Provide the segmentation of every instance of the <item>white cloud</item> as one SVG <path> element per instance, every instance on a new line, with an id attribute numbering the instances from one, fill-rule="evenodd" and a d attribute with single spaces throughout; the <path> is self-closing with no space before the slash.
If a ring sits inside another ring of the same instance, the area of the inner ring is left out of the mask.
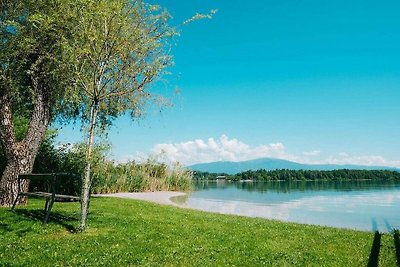
<path id="1" fill-rule="evenodd" d="M 319 156 L 321 152 L 322 151 L 316 150 L 312 151 L 306 152 L 301 153 L 305 156 Z"/>
<path id="2" fill-rule="evenodd" d="M 179 162 L 184 165 L 188 166 L 192 164 L 221 161 L 243 161 L 266 157 L 283 159 L 306 164 L 336 164 L 341 165 L 345 164 L 358 165 L 400 167 L 400 160 L 389 160 L 379 155 L 351 155 L 350 153 L 342 152 L 336 155 L 322 157 L 320 150 L 312 150 L 306 151 L 298 155 L 287 153 L 284 144 L 280 143 L 264 144 L 253 147 L 235 138 L 231 139 L 227 135 L 222 135 L 219 139 L 211 138 L 205 140 L 199 139 L 178 143 L 167 143 L 155 145 L 152 149 L 153 157 L 164 162 Z M 127 155 L 116 161 L 121 162 L 132 160 L 142 161 L 148 158 L 144 153 L 138 153 L 135 155 Z"/>
<path id="3" fill-rule="evenodd" d="M 219 139 L 210 138 L 206 140 L 197 139 L 197 140 L 171 144 L 158 144 L 153 147 L 153 152 L 157 154 L 164 154 L 171 161 L 178 161 L 186 165 L 208 162 L 221 161 L 239 161 L 248 160 L 265 157 L 283 158 L 287 157 L 283 143 L 278 143 L 266 145 L 261 145 L 256 147 L 252 147 L 236 139 L 229 139 L 226 135 L 222 135 Z"/>
<path id="4" fill-rule="evenodd" d="M 348 164 L 357 165 L 378 166 L 400 167 L 400 161 L 393 161 L 385 159 L 383 156 L 376 155 L 356 156 L 349 155 L 348 153 L 342 153 L 339 153 L 337 157 L 331 157 L 327 159 L 326 160 L 327 163 L 332 164 Z"/>

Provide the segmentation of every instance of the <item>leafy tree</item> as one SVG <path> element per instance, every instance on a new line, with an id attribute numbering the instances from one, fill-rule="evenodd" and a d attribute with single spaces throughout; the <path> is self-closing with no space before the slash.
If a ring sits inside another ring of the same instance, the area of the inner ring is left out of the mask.
<path id="1" fill-rule="evenodd" d="M 60 0 L 50 1 L 42 0 L 18 0 L 16 1 L 0 1 L 0 139 L 4 155 L 6 159 L 6 165 L 0 183 L 0 206 L 9 206 L 15 198 L 17 189 L 16 178 L 19 173 L 31 172 L 40 144 L 44 137 L 49 123 L 56 113 L 56 108 L 65 90 L 68 72 L 63 69 L 64 64 L 60 63 L 64 61 L 62 50 L 63 43 L 67 34 L 65 27 L 69 22 L 64 9 L 66 1 Z M 26 119 L 25 130 L 22 137 L 18 139 L 15 126 L 18 118 Z"/>
<path id="2" fill-rule="evenodd" d="M 134 119 L 142 115 L 144 106 L 148 100 L 156 100 L 148 90 L 148 85 L 156 80 L 173 61 L 169 53 L 169 40 L 177 33 L 168 24 L 170 17 L 167 11 L 161 9 L 157 6 L 146 4 L 142 1 L 117 0 L 113 1 L 106 0 L 94 1 L 82 1 L 81 6 L 77 6 L 76 19 L 78 25 L 75 29 L 73 42 L 69 47 L 69 57 L 76 59 L 70 71 L 75 75 L 74 88 L 68 92 L 69 110 L 79 116 L 88 127 L 86 162 L 82 190 L 80 230 L 84 230 L 86 226 L 89 199 L 92 150 L 95 142 L 96 131 L 105 129 L 112 124 L 112 120 L 123 114 L 129 113 Z"/>
<path id="3" fill-rule="evenodd" d="M 28 0 L 0 1 L 0 139 L 6 161 L 6 165 L 0 184 L 0 205 L 10 205 L 15 198 L 17 185 L 16 180 L 18 174 L 31 172 L 40 145 L 45 135 L 48 124 L 56 117 L 71 118 L 78 118 L 88 126 L 88 140 L 86 148 L 85 172 L 82 189 L 81 216 L 80 229 L 85 229 L 88 207 L 93 147 L 97 130 L 106 130 L 118 116 L 129 112 L 133 119 L 139 117 L 143 114 L 145 104 L 150 100 L 154 100 L 161 104 L 167 103 L 161 98 L 157 98 L 148 92 L 148 85 L 154 82 L 173 61 L 169 53 L 169 41 L 177 34 L 168 24 L 170 17 L 168 12 L 155 5 L 149 5 L 140 0 L 114 0 L 110 1 L 80 0 Z M 26 119 L 25 131 L 21 139 L 16 138 L 15 120 L 17 116 Z M 210 18 L 217 10 L 213 10 L 210 15 L 197 14 L 182 24 L 203 18 Z"/>

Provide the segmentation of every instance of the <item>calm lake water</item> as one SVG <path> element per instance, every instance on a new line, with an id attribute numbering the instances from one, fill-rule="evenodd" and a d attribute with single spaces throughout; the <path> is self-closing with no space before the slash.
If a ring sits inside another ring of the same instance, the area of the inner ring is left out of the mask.
<path id="1" fill-rule="evenodd" d="M 391 232 L 393 228 L 400 229 L 400 183 L 376 181 L 353 181 L 331 182 L 316 181 L 288 182 L 224 182 L 196 182 L 194 191 L 187 196 L 172 199 L 177 203 L 183 206 L 201 210 L 222 213 L 267 218 L 285 221 L 322 225 L 371 231 Z"/>

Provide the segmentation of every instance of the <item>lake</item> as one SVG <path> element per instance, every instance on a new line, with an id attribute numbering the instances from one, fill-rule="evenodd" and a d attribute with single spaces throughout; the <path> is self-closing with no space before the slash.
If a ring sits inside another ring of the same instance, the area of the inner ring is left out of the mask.
<path id="1" fill-rule="evenodd" d="M 214 212 L 272 219 L 283 221 L 303 223 L 371 231 L 389 232 L 400 227 L 400 182 L 364 180 L 362 181 L 337 181 L 333 182 L 321 181 L 263 182 L 237 182 L 221 181 L 195 182 L 194 191 L 187 196 L 174 198 L 173 201 L 185 207 Z"/>

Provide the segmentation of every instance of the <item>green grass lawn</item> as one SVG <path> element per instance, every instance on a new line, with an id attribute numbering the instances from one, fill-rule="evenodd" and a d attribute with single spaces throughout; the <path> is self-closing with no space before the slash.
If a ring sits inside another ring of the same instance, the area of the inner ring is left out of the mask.
<path id="1" fill-rule="evenodd" d="M 141 201 L 106 198 L 92 198 L 91 211 L 89 218 L 89 230 L 84 233 L 73 233 L 74 227 L 78 225 L 78 203 L 55 203 L 49 224 L 44 226 L 41 222 L 43 215 L 42 208 L 44 200 L 31 200 L 28 206 L 20 207 L 14 212 L 4 208 L 0 208 L 0 266 L 125 266 L 130 265 L 153 266 L 333 266 L 367 266 L 375 234 L 371 233 L 279 222 L 261 219 L 215 214 L 147 203 Z M 379 262 L 379 266 L 396 266 L 395 246 L 391 235 L 382 235 Z"/>

